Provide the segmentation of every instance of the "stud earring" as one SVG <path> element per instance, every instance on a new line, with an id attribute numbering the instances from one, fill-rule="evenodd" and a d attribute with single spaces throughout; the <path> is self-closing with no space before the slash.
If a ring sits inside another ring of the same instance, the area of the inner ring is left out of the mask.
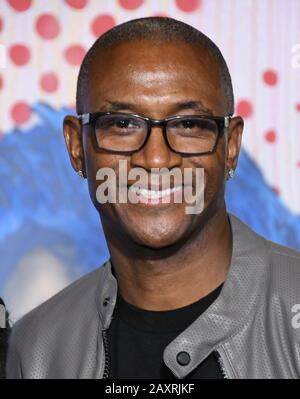
<path id="1" fill-rule="evenodd" d="M 230 168 L 228 172 L 229 178 L 232 178 L 234 174 L 234 169 L 232 168 Z"/>
<path id="2" fill-rule="evenodd" d="M 80 178 L 84 179 L 85 178 L 84 174 L 82 170 L 78 170 L 77 173 Z"/>

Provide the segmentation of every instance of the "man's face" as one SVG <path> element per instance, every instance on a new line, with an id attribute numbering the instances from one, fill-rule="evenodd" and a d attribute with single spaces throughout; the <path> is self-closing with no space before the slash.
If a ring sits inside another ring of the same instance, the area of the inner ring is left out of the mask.
<path id="1" fill-rule="evenodd" d="M 131 154 L 111 153 L 99 150 L 92 138 L 92 126 L 83 126 L 83 146 L 84 168 L 87 175 L 90 195 L 94 204 L 100 213 L 103 223 L 125 238 L 129 237 L 137 243 L 152 248 L 162 248 L 186 239 L 204 224 L 207 219 L 224 206 L 224 175 L 226 165 L 224 139 L 223 134 L 214 153 L 206 155 L 181 155 L 172 151 L 166 144 L 161 127 L 153 127 L 146 145 L 140 150 Z M 145 41 L 126 42 L 100 52 L 90 66 L 87 95 L 84 112 L 118 112 L 131 113 L 156 119 L 162 119 L 177 115 L 200 115 L 225 116 L 227 109 L 219 71 L 211 59 L 205 52 L 185 43 L 156 43 Z M 195 168 L 204 168 L 204 210 L 199 214 L 187 214 L 186 209 L 187 203 L 160 203 L 155 205 L 142 203 L 100 204 L 96 198 L 96 190 L 101 182 L 96 180 L 96 174 L 99 168 L 109 167 L 115 170 L 118 180 L 119 160 L 126 160 L 128 172 L 133 168 L 140 167 L 150 174 L 151 168 L 179 168 L 183 173 L 185 168 L 192 168 L 194 175 L 193 184 L 195 188 Z M 233 159 L 238 155 L 239 139 L 233 139 Z M 229 167 L 234 166 L 235 159 Z"/>

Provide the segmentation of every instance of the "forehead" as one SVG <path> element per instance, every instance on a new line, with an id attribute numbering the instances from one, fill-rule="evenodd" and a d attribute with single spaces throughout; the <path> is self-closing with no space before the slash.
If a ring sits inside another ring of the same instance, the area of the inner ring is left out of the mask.
<path id="1" fill-rule="evenodd" d="M 154 105 L 166 107 L 173 102 L 193 101 L 200 101 L 206 108 L 211 109 L 217 114 L 224 111 L 225 101 L 220 72 L 219 68 L 212 56 L 206 51 L 195 45 L 179 42 L 132 41 L 123 43 L 109 48 L 98 50 L 90 65 L 87 86 L 86 107 L 90 113 L 99 110 L 104 100 L 118 101 L 134 103 L 141 108 L 153 107 Z"/>

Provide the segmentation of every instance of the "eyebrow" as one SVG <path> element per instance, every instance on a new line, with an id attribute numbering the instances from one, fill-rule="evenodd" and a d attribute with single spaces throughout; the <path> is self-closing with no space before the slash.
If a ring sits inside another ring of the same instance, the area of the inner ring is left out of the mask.
<path id="1" fill-rule="evenodd" d="M 205 107 L 201 101 L 189 100 L 190 101 L 186 101 L 175 103 L 172 108 L 174 112 L 179 112 L 177 111 L 183 110 L 192 109 L 196 111 L 200 111 L 202 113 L 213 115 L 213 111 L 206 107 Z M 109 104 L 112 111 L 118 111 L 126 109 L 135 110 L 137 106 L 133 103 L 128 102 L 124 102 L 105 100 L 105 102 Z"/>
<path id="2" fill-rule="evenodd" d="M 104 101 L 109 104 L 112 111 L 117 111 L 125 109 L 134 109 L 135 107 L 133 103 L 123 102 L 119 102 L 107 100 Z"/>
<path id="3" fill-rule="evenodd" d="M 180 102 L 175 104 L 175 108 L 177 111 L 182 110 L 188 109 L 192 109 L 196 111 L 205 112 L 203 113 L 213 114 L 212 110 L 209 110 L 211 109 L 205 107 L 201 101 L 197 101 L 191 100 L 192 101 L 188 101 Z"/>

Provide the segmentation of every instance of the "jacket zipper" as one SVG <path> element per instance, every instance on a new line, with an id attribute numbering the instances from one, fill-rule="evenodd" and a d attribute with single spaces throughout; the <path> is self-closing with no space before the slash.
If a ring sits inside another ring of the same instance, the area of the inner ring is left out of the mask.
<path id="1" fill-rule="evenodd" d="M 224 379 L 228 379 L 229 378 L 226 372 L 224 365 L 223 360 L 219 352 L 218 351 L 214 351 L 215 356 L 221 373 Z"/>
<path id="2" fill-rule="evenodd" d="M 110 358 L 109 349 L 108 334 L 108 330 L 102 330 L 102 334 L 104 347 L 105 367 L 104 365 L 103 379 L 107 379 L 109 378 L 110 366 Z"/>

